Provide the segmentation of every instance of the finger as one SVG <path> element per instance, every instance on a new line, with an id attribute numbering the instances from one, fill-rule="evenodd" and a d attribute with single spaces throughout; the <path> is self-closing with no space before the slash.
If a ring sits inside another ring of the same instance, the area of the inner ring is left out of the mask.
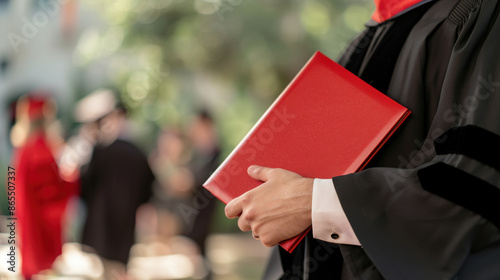
<path id="1" fill-rule="evenodd" d="M 250 176 L 254 179 L 264 182 L 268 181 L 270 178 L 271 171 L 275 169 L 273 168 L 263 167 L 255 165 L 253 165 L 249 167 L 247 171 Z"/>
<path id="2" fill-rule="evenodd" d="M 241 231 L 250 231 L 251 229 L 251 227 L 248 221 L 247 221 L 243 216 L 238 219 L 238 227 L 239 227 Z"/>
<path id="3" fill-rule="evenodd" d="M 241 199 L 238 199 L 241 197 L 237 197 L 228 203 L 225 208 L 225 214 L 227 218 L 232 219 L 233 219 L 241 215 L 243 208 Z"/>
<path id="4" fill-rule="evenodd" d="M 278 243 L 279 242 L 268 238 L 259 238 L 262 244 L 266 247 L 273 247 L 277 245 Z"/>

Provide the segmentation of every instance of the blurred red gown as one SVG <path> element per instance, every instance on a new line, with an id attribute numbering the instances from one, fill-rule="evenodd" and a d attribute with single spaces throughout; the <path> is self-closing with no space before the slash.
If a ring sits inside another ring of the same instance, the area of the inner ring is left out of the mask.
<path id="1" fill-rule="evenodd" d="M 50 268 L 56 257 L 61 254 L 62 240 L 62 232 L 61 221 L 64 215 L 64 211 L 69 198 L 77 192 L 77 183 L 70 183 L 63 180 L 60 176 L 58 168 L 43 132 L 38 132 L 31 135 L 24 146 L 18 149 L 15 160 L 16 176 L 16 212 L 18 227 L 18 239 L 22 260 L 22 275 L 28 279 L 34 274 L 46 269 Z"/>

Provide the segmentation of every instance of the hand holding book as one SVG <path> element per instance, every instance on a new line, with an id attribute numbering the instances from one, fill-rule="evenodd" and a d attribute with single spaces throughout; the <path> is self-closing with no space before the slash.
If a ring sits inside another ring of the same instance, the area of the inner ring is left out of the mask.
<path id="1" fill-rule="evenodd" d="M 255 192 L 260 194 L 260 189 L 267 189 L 268 196 L 262 193 L 262 199 L 294 204 L 295 190 L 286 184 L 277 185 L 269 181 L 265 183 L 249 176 L 246 171 L 249 166 L 256 165 L 274 168 L 282 168 L 310 178 L 329 178 L 360 171 L 408 116 L 409 111 L 319 52 L 317 52 L 304 67 L 239 144 L 207 181 L 203 186 L 227 205 L 235 198 L 236 210 L 229 209 L 229 216 L 233 217 L 243 212 L 242 229 L 248 229 L 248 210 L 245 206 L 245 199 L 253 193 L 239 197 L 246 192 L 259 187 Z M 279 243 L 290 253 L 307 234 L 307 230 L 292 238 Z M 294 212 L 283 219 L 296 221 Z M 264 213 L 269 221 L 271 213 Z M 266 237 L 265 243 L 270 245 L 274 240 L 268 242 Z M 268 212 L 273 210 L 265 207 Z"/>
<path id="2" fill-rule="evenodd" d="M 259 239 L 264 246 L 271 247 L 277 245 L 280 241 L 289 239 L 298 235 L 308 229 L 311 225 L 311 210 L 313 179 L 303 177 L 293 172 L 281 169 L 276 169 L 257 166 L 254 165 L 249 167 L 248 172 L 249 176 L 264 183 L 257 187 L 234 199 L 228 204 L 225 209 L 227 217 L 231 219 L 239 216 L 238 223 L 239 228 L 243 231 L 251 231 L 256 239 Z"/>

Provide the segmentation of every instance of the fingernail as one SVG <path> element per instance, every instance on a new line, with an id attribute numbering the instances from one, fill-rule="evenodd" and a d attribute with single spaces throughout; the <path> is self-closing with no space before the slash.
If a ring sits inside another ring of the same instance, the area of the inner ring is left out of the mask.
<path id="1" fill-rule="evenodd" d="M 258 171 L 258 167 L 254 165 L 253 165 L 249 167 L 248 170 L 249 173 L 254 173 Z"/>

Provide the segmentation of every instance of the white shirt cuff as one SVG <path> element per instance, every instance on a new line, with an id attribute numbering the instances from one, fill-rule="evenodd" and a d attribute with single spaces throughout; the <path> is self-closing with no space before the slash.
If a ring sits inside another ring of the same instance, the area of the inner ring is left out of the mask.
<path id="1" fill-rule="evenodd" d="M 313 184 L 312 207 L 312 225 L 313 237 L 317 239 L 332 243 L 355 245 L 361 245 L 352 228 L 344 212 L 335 189 L 332 179 L 315 179 Z"/>

